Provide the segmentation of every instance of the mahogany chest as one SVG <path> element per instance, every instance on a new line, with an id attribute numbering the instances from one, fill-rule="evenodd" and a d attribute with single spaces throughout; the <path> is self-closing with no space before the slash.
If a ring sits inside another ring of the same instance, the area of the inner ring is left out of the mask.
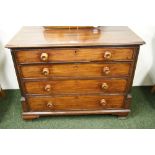
<path id="1" fill-rule="evenodd" d="M 130 111 L 131 95 L 130 94 L 140 46 L 145 42 L 127 27 L 107 27 L 81 27 L 76 28 L 58 27 L 23 27 L 17 34 L 8 44 L 6 47 L 11 49 L 12 56 L 21 92 L 22 114 L 23 119 L 32 119 L 40 117 L 38 116 L 57 115 L 72 115 L 95 114 L 111 114 L 121 116 L 127 116 Z"/>

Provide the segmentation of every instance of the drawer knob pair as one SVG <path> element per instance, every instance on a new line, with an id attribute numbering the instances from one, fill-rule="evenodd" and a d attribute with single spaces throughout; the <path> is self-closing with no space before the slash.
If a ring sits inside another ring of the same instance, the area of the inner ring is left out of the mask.
<path id="1" fill-rule="evenodd" d="M 49 75 L 49 69 L 47 68 L 43 68 L 42 72 L 45 76 Z"/>
<path id="2" fill-rule="evenodd" d="M 47 61 L 48 59 L 48 54 L 46 53 L 42 53 L 40 57 L 42 61 Z"/>
<path id="3" fill-rule="evenodd" d="M 48 108 L 53 109 L 54 107 L 53 103 L 52 102 L 48 102 L 47 105 Z"/>
<path id="4" fill-rule="evenodd" d="M 45 87 L 45 91 L 50 92 L 51 90 L 51 85 L 49 84 L 48 83 Z"/>
<path id="5" fill-rule="evenodd" d="M 105 99 L 101 99 L 100 103 L 102 107 L 103 106 L 106 106 L 107 103 Z M 53 109 L 54 108 L 54 104 L 52 102 L 48 102 L 47 105 L 48 108 Z"/>
<path id="6" fill-rule="evenodd" d="M 107 51 L 104 53 L 104 58 L 106 59 L 110 59 L 112 55 L 111 52 Z"/>
<path id="7" fill-rule="evenodd" d="M 105 99 L 101 99 L 100 103 L 102 107 L 103 106 L 106 106 L 107 103 Z"/>
<path id="8" fill-rule="evenodd" d="M 102 89 L 107 90 L 109 87 L 107 83 L 103 83 L 102 85 Z"/>

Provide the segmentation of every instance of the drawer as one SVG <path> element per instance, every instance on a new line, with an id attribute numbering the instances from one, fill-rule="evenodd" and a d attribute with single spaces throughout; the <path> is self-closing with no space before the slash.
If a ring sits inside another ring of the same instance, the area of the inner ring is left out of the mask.
<path id="1" fill-rule="evenodd" d="M 64 110 L 70 111 L 68 110 L 93 110 L 112 109 L 116 109 L 123 108 L 124 102 L 124 96 L 103 96 L 98 96 L 94 95 L 96 96 L 72 96 L 46 97 L 30 97 L 27 99 L 30 111 L 51 111 L 55 110 L 59 111 Z"/>
<path id="2" fill-rule="evenodd" d="M 70 48 L 66 49 L 43 49 L 21 50 L 17 51 L 16 54 L 17 61 L 21 63 L 26 63 L 45 62 L 69 62 L 88 61 L 100 61 L 107 60 L 105 61 L 116 60 L 129 60 L 133 59 L 133 48 L 83 48 L 75 49 Z"/>
<path id="3" fill-rule="evenodd" d="M 92 77 L 113 76 L 127 76 L 129 73 L 131 64 L 129 63 L 106 64 L 96 63 L 82 63 L 84 64 L 76 63 L 72 64 L 64 64 L 38 65 L 25 65 L 21 66 L 21 74 L 23 78 L 39 78 L 58 77 L 87 77 L 85 78 Z"/>
<path id="4" fill-rule="evenodd" d="M 127 81 L 123 79 L 107 79 L 103 80 L 61 80 L 47 81 L 43 81 L 25 82 L 25 87 L 27 95 L 28 94 L 58 94 L 63 93 L 61 94 L 68 93 L 118 93 L 125 92 Z"/>

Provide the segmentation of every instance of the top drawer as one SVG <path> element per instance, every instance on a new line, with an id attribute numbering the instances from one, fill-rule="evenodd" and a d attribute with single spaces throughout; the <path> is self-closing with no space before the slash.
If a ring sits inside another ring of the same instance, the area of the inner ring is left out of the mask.
<path id="1" fill-rule="evenodd" d="M 77 48 L 79 49 L 73 48 L 60 49 L 56 48 L 58 49 L 35 49 L 21 50 L 23 49 L 16 51 L 16 53 L 17 61 L 20 63 L 28 63 L 47 62 L 77 62 L 82 61 L 86 62 L 95 61 L 108 61 L 115 60 L 113 61 L 122 60 L 129 60 L 133 59 L 133 48 Z"/>

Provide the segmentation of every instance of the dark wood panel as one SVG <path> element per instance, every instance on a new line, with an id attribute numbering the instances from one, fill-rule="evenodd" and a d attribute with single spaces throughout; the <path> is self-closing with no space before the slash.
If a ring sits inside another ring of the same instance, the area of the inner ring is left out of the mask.
<path id="1" fill-rule="evenodd" d="M 124 60 L 129 60 L 133 59 L 133 48 L 73 48 L 63 49 L 59 48 L 61 49 L 40 49 L 20 50 L 16 51 L 16 54 L 18 62 L 23 63 L 45 62 L 69 62 L 88 61 L 99 61 Z"/>
<path id="2" fill-rule="evenodd" d="M 92 77 L 111 76 L 126 76 L 129 74 L 130 68 L 130 63 L 128 63 L 106 64 L 90 63 L 82 64 L 76 63 L 78 64 L 62 64 L 44 65 L 29 65 L 21 66 L 21 73 L 23 78 L 37 78 L 56 77 Z"/>
<path id="3" fill-rule="evenodd" d="M 53 94 L 58 94 L 63 93 L 61 94 L 70 93 L 120 93 L 125 92 L 127 81 L 123 79 L 107 79 L 103 80 L 63 80 L 45 81 L 26 81 L 25 84 L 26 93 L 31 94 Z"/>
<path id="4" fill-rule="evenodd" d="M 30 110 L 31 111 L 45 111 L 62 110 L 92 110 L 111 109 L 116 108 L 114 109 L 121 108 L 122 108 L 124 104 L 124 96 L 67 96 L 63 97 L 32 97 L 28 98 L 28 102 Z"/>

